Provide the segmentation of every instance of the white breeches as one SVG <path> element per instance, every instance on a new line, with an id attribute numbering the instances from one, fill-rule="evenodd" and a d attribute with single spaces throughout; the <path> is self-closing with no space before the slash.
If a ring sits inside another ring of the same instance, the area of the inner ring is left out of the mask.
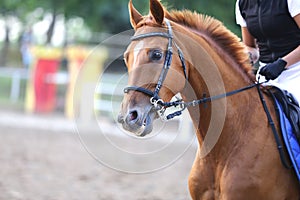
<path id="1" fill-rule="evenodd" d="M 280 74 L 280 76 L 274 80 L 271 80 L 264 85 L 266 85 L 271 86 L 269 85 L 275 86 L 281 89 L 286 90 L 294 96 L 298 102 L 300 107 L 300 62 L 298 62 L 290 66 Z M 260 76 L 259 82 L 260 81 L 261 82 L 265 81 L 265 77 L 260 75 L 257 73 L 256 77 Z M 261 65 L 259 69 L 265 65 L 266 64 L 261 63 Z"/>

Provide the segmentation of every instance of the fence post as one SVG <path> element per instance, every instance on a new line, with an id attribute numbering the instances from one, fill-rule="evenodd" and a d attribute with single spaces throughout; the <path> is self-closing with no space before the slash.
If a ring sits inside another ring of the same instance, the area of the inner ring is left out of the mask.
<path id="1" fill-rule="evenodd" d="M 14 103 L 18 101 L 20 92 L 20 86 L 21 76 L 19 72 L 17 71 L 13 73 L 11 87 L 10 96 L 10 100 Z"/>

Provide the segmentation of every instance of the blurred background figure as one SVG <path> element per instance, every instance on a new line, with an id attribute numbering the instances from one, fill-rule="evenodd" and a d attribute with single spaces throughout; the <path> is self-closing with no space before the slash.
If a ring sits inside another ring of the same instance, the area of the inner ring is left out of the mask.
<path id="1" fill-rule="evenodd" d="M 22 57 L 22 63 L 24 68 L 28 69 L 32 61 L 32 56 L 30 50 L 30 48 L 32 44 L 33 40 L 32 30 L 33 29 L 29 28 L 25 30 L 21 37 L 20 44 L 20 50 Z"/>

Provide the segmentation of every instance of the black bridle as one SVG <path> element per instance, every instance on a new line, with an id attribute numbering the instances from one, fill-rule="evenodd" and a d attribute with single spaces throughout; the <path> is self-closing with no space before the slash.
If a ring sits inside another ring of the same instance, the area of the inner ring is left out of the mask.
<path id="1" fill-rule="evenodd" d="M 163 101 L 162 100 L 159 96 L 159 92 L 167 75 L 169 69 L 172 61 L 173 49 L 172 44 L 173 46 L 173 33 L 171 25 L 169 21 L 170 20 L 165 19 L 165 23 L 166 23 L 168 29 L 168 33 L 158 32 L 154 32 L 137 35 L 132 37 L 130 41 L 134 41 L 150 37 L 160 37 L 167 38 L 168 42 L 166 54 L 164 64 L 157 83 L 154 92 L 145 88 L 141 87 L 133 86 L 126 87 L 124 90 L 125 94 L 132 90 L 141 92 L 151 97 L 151 104 L 153 104 L 156 108 L 158 105 L 165 106 Z M 181 61 L 184 74 L 184 75 L 187 80 L 186 68 L 185 61 L 181 50 L 178 45 L 177 46 L 174 42 L 178 50 L 178 54 Z"/>
<path id="2" fill-rule="evenodd" d="M 194 100 L 189 102 L 185 102 L 181 99 L 171 102 L 164 102 L 158 95 L 166 76 L 171 64 L 172 60 L 173 49 L 172 47 L 173 41 L 173 37 L 172 28 L 168 19 L 164 19 L 168 29 L 168 33 L 158 32 L 154 32 L 136 35 L 131 38 L 132 41 L 138 40 L 150 37 L 161 37 L 168 38 L 168 42 L 167 51 L 164 63 L 163 68 L 160 75 L 154 92 L 145 88 L 136 86 L 129 86 L 124 89 L 124 93 L 128 93 L 130 91 L 137 91 L 143 93 L 148 96 L 150 96 L 150 103 L 153 105 L 154 109 L 158 111 L 160 115 L 164 114 L 166 108 L 171 107 L 175 107 L 179 106 L 180 110 L 167 115 L 165 119 L 168 120 L 181 115 L 183 110 L 191 106 L 195 106 L 223 98 L 234 95 L 241 92 L 254 88 L 257 88 L 258 93 L 264 110 L 266 114 L 268 121 L 274 135 L 281 161 L 286 168 L 290 168 L 287 160 L 285 157 L 282 143 L 280 139 L 279 140 L 279 135 L 276 129 L 273 121 L 260 87 L 261 84 L 268 82 L 269 81 L 261 82 L 257 82 L 248 86 L 232 91 L 218 95 L 210 97 L 203 97 L 202 99 Z M 181 61 L 184 74 L 186 81 L 187 79 L 187 75 L 185 62 L 183 54 L 181 50 L 178 45 L 174 42 L 175 47 L 178 49 L 178 54 Z"/>
<path id="3" fill-rule="evenodd" d="M 190 101 L 192 102 L 185 102 L 181 99 L 171 102 L 164 102 L 159 96 L 159 92 L 167 75 L 169 69 L 172 61 L 173 49 L 173 43 L 178 50 L 178 54 L 181 61 L 183 71 L 186 81 L 187 79 L 187 75 L 185 61 L 183 54 L 181 50 L 177 44 L 173 40 L 173 33 L 171 25 L 168 19 L 164 19 L 168 29 L 168 33 L 162 32 L 153 32 L 142 34 L 136 35 L 131 38 L 131 41 L 134 41 L 150 37 L 160 37 L 167 38 L 168 40 L 167 50 L 162 70 L 160 74 L 159 78 L 154 91 L 142 87 L 134 86 L 129 86 L 124 88 L 124 93 L 128 93 L 130 91 L 137 91 L 145 94 L 150 97 L 150 102 L 159 113 L 161 115 L 163 115 L 166 108 L 171 107 L 175 107 L 179 106 L 181 110 L 171 113 L 164 118 L 168 120 L 173 118 L 182 114 L 182 111 L 191 106 L 195 106 L 233 95 L 255 87 L 263 83 L 256 83 L 233 91 L 218 95 L 210 97 L 205 97 L 201 99 Z"/>

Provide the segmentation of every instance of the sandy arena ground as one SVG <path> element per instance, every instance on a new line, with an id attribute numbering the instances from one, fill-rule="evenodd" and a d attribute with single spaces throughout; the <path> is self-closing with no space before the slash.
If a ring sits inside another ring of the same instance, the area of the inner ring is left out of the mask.
<path id="1" fill-rule="evenodd" d="M 116 171 L 102 165 L 93 158 L 87 152 L 81 143 L 78 136 L 73 130 L 73 123 L 58 116 L 29 116 L 21 113 L 2 111 L 0 117 L 0 200 L 120 200 L 186 200 L 190 199 L 187 183 L 188 175 L 191 168 L 196 150 L 195 145 L 189 148 L 178 161 L 166 168 L 153 173 L 141 174 L 130 174 Z M 97 141 L 97 145 L 101 145 L 101 142 Z M 125 160 L 120 159 L 120 163 Z M 116 157 L 119 155 L 110 155 Z"/>

